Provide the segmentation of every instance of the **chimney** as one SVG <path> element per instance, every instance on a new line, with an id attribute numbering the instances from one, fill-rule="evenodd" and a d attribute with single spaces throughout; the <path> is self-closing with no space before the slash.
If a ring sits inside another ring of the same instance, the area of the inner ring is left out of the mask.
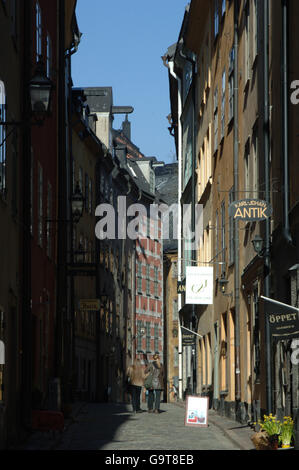
<path id="1" fill-rule="evenodd" d="M 122 127 L 122 131 L 126 138 L 127 137 L 130 141 L 131 139 L 131 124 L 129 120 L 128 121 L 128 116 L 127 114 L 124 122 L 123 120 Z"/>

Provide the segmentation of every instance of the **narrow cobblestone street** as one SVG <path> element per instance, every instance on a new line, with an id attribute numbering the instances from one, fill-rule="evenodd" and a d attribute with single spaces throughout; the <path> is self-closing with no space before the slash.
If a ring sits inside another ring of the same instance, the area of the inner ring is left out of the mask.
<path id="1" fill-rule="evenodd" d="M 73 420 L 62 434 L 55 439 L 45 436 L 34 436 L 21 448 L 31 450 L 100 450 L 107 451 L 116 450 L 121 451 L 132 450 L 237 450 L 252 449 L 249 435 L 250 429 L 239 426 L 238 439 L 240 439 L 240 431 L 244 432 L 243 441 L 234 439 L 217 423 L 229 423 L 231 429 L 238 427 L 238 423 L 228 421 L 218 415 L 211 409 L 208 428 L 188 427 L 184 425 L 185 407 L 162 402 L 160 414 L 149 414 L 146 410 L 146 404 L 142 404 L 144 412 L 135 414 L 131 413 L 131 406 L 127 404 L 95 403 L 92 404 L 82 404 Z"/>

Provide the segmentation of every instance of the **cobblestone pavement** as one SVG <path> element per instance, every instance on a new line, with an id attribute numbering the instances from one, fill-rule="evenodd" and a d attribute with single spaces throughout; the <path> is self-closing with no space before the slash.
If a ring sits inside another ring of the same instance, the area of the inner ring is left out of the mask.
<path id="1" fill-rule="evenodd" d="M 252 449 L 250 438 L 251 431 L 248 427 L 241 437 L 240 430 L 245 428 L 236 422 L 225 420 L 210 409 L 209 416 L 209 428 L 188 427 L 184 425 L 185 410 L 182 406 L 166 403 L 161 403 L 161 411 L 159 415 L 151 414 L 146 411 L 142 413 L 132 414 L 130 405 L 122 404 L 100 404 L 85 404 L 78 413 L 73 423 L 69 425 L 65 432 L 52 444 L 51 450 L 102 450 L 107 451 L 116 450 L 235 450 Z M 237 428 L 235 435 L 230 435 L 228 431 L 235 433 L 233 428 Z M 220 422 L 227 424 L 221 427 Z M 146 408 L 145 403 L 142 408 Z"/>

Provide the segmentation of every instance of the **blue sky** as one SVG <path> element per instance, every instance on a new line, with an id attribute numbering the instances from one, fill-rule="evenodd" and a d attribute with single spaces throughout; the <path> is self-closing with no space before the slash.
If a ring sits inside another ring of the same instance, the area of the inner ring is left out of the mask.
<path id="1" fill-rule="evenodd" d="M 174 138 L 169 135 L 167 116 L 170 112 L 168 73 L 161 59 L 168 47 L 177 41 L 185 10 L 188 0 L 78 0 L 76 11 L 79 28 L 83 34 L 77 53 L 72 56 L 72 75 L 74 86 L 113 86 L 113 105 L 118 106 L 122 105 L 134 107 L 134 112 L 128 116 L 131 123 L 131 139 L 146 156 L 153 156 L 168 163 L 175 161 L 175 153 Z M 112 126 L 119 130 L 125 116 L 117 115 Z"/>

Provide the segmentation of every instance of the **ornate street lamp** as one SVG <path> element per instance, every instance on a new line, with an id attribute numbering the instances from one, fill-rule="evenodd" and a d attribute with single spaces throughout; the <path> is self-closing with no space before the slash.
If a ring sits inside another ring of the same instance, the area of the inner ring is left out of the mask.
<path id="1" fill-rule="evenodd" d="M 44 66 L 41 56 L 40 57 L 38 63 L 37 62 L 35 73 L 29 83 L 29 89 L 31 104 L 31 108 L 32 114 L 37 123 L 41 124 L 44 120 L 49 110 L 51 92 L 52 88 L 52 84 L 51 80 L 47 77 Z"/>
<path id="2" fill-rule="evenodd" d="M 253 246 L 254 250 L 257 254 L 258 256 L 262 257 L 264 241 L 259 235 L 255 235 L 254 239 L 252 241 Z"/>

